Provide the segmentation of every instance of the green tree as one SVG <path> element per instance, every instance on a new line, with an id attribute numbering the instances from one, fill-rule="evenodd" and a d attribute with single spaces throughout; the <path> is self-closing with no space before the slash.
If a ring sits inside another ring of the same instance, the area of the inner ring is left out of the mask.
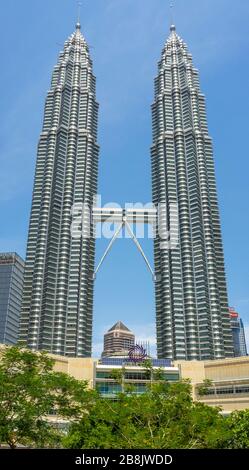
<path id="1" fill-rule="evenodd" d="M 153 383 L 144 394 L 138 395 L 127 393 L 121 393 L 115 402 L 101 397 L 97 400 L 87 416 L 78 423 L 74 423 L 71 427 L 68 435 L 64 440 L 65 447 L 74 448 L 87 448 L 100 449 L 117 448 L 122 449 L 126 448 L 133 449 L 143 448 L 147 449 L 188 448 L 215 448 L 220 446 L 220 441 L 224 441 L 226 437 L 225 421 L 218 408 L 212 408 L 201 403 L 193 402 L 190 383 L 186 381 L 171 383 L 161 381 L 157 383 Z"/>
<path id="2" fill-rule="evenodd" d="M 1 350 L 0 355 L 0 442 L 8 444 L 11 448 L 15 448 L 18 444 L 43 447 L 48 446 L 59 446 L 62 434 L 58 429 L 49 422 L 48 417 L 52 410 L 56 412 L 58 419 L 78 421 L 85 414 L 88 408 L 94 400 L 94 394 L 87 390 L 87 383 L 78 381 L 68 375 L 53 371 L 54 361 L 45 352 L 37 353 L 16 347 L 9 347 Z"/>
<path id="3" fill-rule="evenodd" d="M 117 384 L 118 383 L 120 385 L 122 392 L 124 392 L 125 386 L 125 369 L 123 366 L 122 369 L 113 369 L 111 372 L 111 379 L 115 380 Z"/>
<path id="4" fill-rule="evenodd" d="M 145 375 L 147 376 L 147 380 L 151 380 L 151 384 L 157 381 L 161 381 L 164 380 L 164 373 L 162 368 L 155 368 L 154 369 L 152 360 L 149 358 L 140 363 L 140 367 L 143 367 L 145 370 Z"/>
<path id="5" fill-rule="evenodd" d="M 153 378 L 153 381 L 161 381 L 165 380 L 164 372 L 162 368 L 160 367 L 161 368 L 153 369 L 152 373 L 153 375 L 152 374 Z"/>
<path id="6" fill-rule="evenodd" d="M 211 380 L 207 379 L 205 379 L 202 384 L 197 387 L 198 395 L 201 397 L 207 395 L 209 390 L 212 386 L 213 382 Z"/>
<path id="7" fill-rule="evenodd" d="M 149 358 L 148 358 L 143 361 L 144 362 L 139 363 L 140 367 L 143 367 L 145 370 L 145 375 L 147 376 L 147 380 L 151 380 L 152 383 L 153 377 L 153 364 L 151 359 Z"/>
<path id="8" fill-rule="evenodd" d="M 232 412 L 227 418 L 225 418 L 228 431 L 228 435 L 226 439 L 222 444 L 223 447 L 229 449 L 249 449 L 249 409 L 245 410 Z"/>

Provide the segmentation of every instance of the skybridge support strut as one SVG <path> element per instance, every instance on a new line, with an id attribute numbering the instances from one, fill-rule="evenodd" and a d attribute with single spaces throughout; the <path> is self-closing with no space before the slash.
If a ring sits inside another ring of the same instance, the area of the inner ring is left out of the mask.
<path id="1" fill-rule="evenodd" d="M 125 223 L 125 224 L 131 237 L 139 251 L 144 259 L 145 262 L 149 270 L 152 275 L 153 281 L 155 281 L 155 275 L 151 266 L 140 244 L 138 240 L 132 230 L 128 222 Z"/>
<path id="2" fill-rule="evenodd" d="M 156 280 L 155 275 L 153 270 L 142 248 L 129 223 L 128 220 L 136 223 L 155 223 L 156 211 L 145 211 L 143 214 L 143 211 L 132 213 L 128 213 L 128 218 L 124 211 L 120 212 L 121 211 L 110 210 L 106 214 L 106 210 L 97 209 L 93 215 L 94 219 L 96 223 L 100 222 L 104 223 L 108 221 L 109 222 L 114 222 L 121 221 L 111 240 L 100 261 L 95 270 L 93 277 L 95 280 L 99 270 L 112 247 L 119 235 L 124 226 L 126 227 L 129 234 L 134 243 L 141 254 L 152 277 L 154 283 Z"/>
<path id="3" fill-rule="evenodd" d="M 113 245 L 124 225 L 124 222 L 122 222 L 117 229 L 112 238 L 107 248 L 98 265 L 94 273 L 94 274 L 93 278 L 96 279 L 97 274 L 100 268 L 104 261 L 111 249 Z"/>

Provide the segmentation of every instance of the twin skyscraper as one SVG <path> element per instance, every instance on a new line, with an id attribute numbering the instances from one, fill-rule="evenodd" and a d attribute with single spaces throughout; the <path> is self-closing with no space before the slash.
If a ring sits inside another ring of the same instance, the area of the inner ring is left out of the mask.
<path id="1" fill-rule="evenodd" d="M 172 233 L 170 213 L 172 207 L 177 207 L 178 243 L 170 249 L 163 247 L 159 232 L 154 240 L 157 343 L 158 357 L 187 360 L 216 359 L 233 356 L 233 343 L 230 325 L 222 243 L 212 147 L 212 141 L 208 133 L 204 95 L 200 91 L 198 71 L 194 67 L 187 47 L 171 25 L 169 37 L 163 49 L 155 82 L 155 99 L 152 107 L 153 123 L 153 141 L 151 153 L 153 202 L 156 207 L 163 204 L 166 227 Z M 88 46 L 81 32 L 81 25 L 77 23 L 75 31 L 66 42 L 53 72 L 51 86 L 46 99 L 43 127 L 39 142 L 28 239 L 20 330 L 20 341 L 35 350 L 43 349 L 55 354 L 80 357 L 91 357 L 92 339 L 95 249 L 94 225 L 85 228 L 91 236 L 76 238 L 71 235 L 72 207 L 85 204 L 92 208 L 97 193 L 99 148 L 97 142 L 98 116 L 98 104 L 96 100 L 95 80 Z"/>

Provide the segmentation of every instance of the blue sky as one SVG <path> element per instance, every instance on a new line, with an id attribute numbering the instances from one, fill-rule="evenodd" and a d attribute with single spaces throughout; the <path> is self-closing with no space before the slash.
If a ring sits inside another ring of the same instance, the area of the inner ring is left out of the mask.
<path id="1" fill-rule="evenodd" d="M 170 19 L 169 1 L 165 0 L 83 0 L 82 17 L 82 29 L 91 49 L 97 83 L 97 97 L 100 104 L 99 135 L 101 154 L 99 173 L 99 189 L 103 203 L 114 201 L 122 205 L 126 202 L 149 202 L 151 198 L 150 165 L 151 123 L 150 106 L 153 100 L 153 81 L 161 51 L 168 34 Z M 174 17 L 178 32 L 187 43 L 200 73 L 202 91 L 206 94 L 210 134 L 214 140 L 216 171 L 221 214 L 230 305 L 238 309 L 249 331 L 249 286 L 248 234 L 249 226 L 248 206 L 249 196 L 248 174 L 249 170 L 248 139 L 249 115 L 248 111 L 249 95 L 248 79 L 249 69 L 249 1 L 243 0 L 176 0 Z M 25 257 L 26 242 L 38 138 L 41 128 L 45 96 L 49 87 L 52 69 L 65 40 L 74 30 L 77 2 L 73 0 L 14 1 L 1 4 L 1 34 L 0 49 L 2 64 L 0 79 L 1 100 L 0 115 L 0 251 L 16 251 Z M 119 240 L 103 266 L 96 281 L 94 315 L 94 333 L 95 353 L 101 351 L 103 332 L 117 320 L 122 320 L 142 339 L 150 339 L 154 344 L 155 332 L 155 315 L 153 283 L 141 257 L 131 240 Z M 153 259 L 151 241 L 142 241 L 148 258 Z M 104 240 L 97 243 L 97 261 L 107 245 Z"/>

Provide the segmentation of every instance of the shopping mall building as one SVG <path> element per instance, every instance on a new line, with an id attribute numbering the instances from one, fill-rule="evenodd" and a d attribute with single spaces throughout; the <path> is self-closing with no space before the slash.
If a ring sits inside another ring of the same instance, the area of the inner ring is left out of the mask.
<path id="1" fill-rule="evenodd" d="M 155 373 L 159 369 L 164 379 L 171 382 L 183 379 L 188 379 L 191 381 L 194 399 L 213 406 L 220 406 L 225 414 L 235 410 L 249 409 L 249 356 L 244 357 L 207 361 L 175 361 L 152 359 L 152 369 Z M 96 388 L 102 395 L 113 399 L 127 385 L 132 385 L 137 393 L 143 393 L 151 380 L 151 376 L 148 373 L 148 368 L 143 366 L 143 364 L 134 363 L 125 358 L 119 358 L 115 357 L 98 359 L 88 358 L 70 358 L 59 356 L 53 356 L 55 360 L 55 370 L 67 373 L 80 380 L 87 380 L 90 388 Z M 212 385 L 204 396 L 199 396 L 198 391 L 199 386 L 207 379 L 211 381 Z M 121 382 L 113 371 L 119 371 L 122 376 Z"/>

